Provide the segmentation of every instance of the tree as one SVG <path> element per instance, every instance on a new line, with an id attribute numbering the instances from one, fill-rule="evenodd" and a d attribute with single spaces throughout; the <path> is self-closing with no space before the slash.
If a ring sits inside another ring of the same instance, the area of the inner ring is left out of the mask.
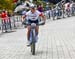
<path id="1" fill-rule="evenodd" d="M 13 1 L 14 0 L 0 0 L 0 9 L 2 9 L 13 10 L 13 6 L 14 8 L 13 4 L 14 6 Z"/>

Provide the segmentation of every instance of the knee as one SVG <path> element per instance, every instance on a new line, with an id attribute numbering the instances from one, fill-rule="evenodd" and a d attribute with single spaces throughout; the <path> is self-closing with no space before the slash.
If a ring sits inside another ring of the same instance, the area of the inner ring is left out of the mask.
<path id="1" fill-rule="evenodd" d="M 31 27 L 29 26 L 27 27 L 28 33 L 29 33 L 31 29 Z"/>
<path id="2" fill-rule="evenodd" d="M 39 31 L 39 27 L 37 25 L 36 29 L 37 33 Z"/>

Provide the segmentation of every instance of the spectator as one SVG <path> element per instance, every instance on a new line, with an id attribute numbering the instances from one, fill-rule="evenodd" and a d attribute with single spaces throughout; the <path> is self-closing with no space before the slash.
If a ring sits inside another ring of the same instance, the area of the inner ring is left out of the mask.
<path id="1" fill-rule="evenodd" d="M 51 14 L 53 18 L 53 20 L 55 20 L 56 12 L 55 6 L 53 6 L 51 13 Z"/>
<path id="2" fill-rule="evenodd" d="M 71 16 L 72 15 L 73 16 L 75 12 L 75 3 L 72 1 L 70 5 Z"/>
<path id="3" fill-rule="evenodd" d="M 43 6 L 41 4 L 37 6 L 37 10 L 43 13 Z M 41 18 L 39 16 L 39 21 L 41 21 Z"/>
<path id="4" fill-rule="evenodd" d="M 11 25 L 11 18 L 10 20 L 11 15 L 8 11 L 7 13 L 8 19 L 7 18 L 8 22 L 8 25 L 10 25 L 10 30 L 12 28 Z"/>
<path id="5" fill-rule="evenodd" d="M 10 12 L 7 12 L 7 16 L 10 17 L 11 17 L 11 16 Z"/>
<path id="6" fill-rule="evenodd" d="M 49 10 L 49 3 L 46 3 L 46 11 Z"/>
<path id="7" fill-rule="evenodd" d="M 47 16 L 46 14 L 47 18 L 49 18 L 50 20 L 51 14 L 51 9 L 48 2 L 47 4 L 46 2 L 46 12 Z"/>
<path id="8" fill-rule="evenodd" d="M 43 12 L 43 6 L 41 4 L 37 6 L 37 9 L 41 12 Z"/>
<path id="9" fill-rule="evenodd" d="M 5 21 L 7 16 L 7 14 L 5 10 L 3 10 L 1 14 L 2 21 Z"/>
<path id="10" fill-rule="evenodd" d="M 6 23 L 7 18 L 7 14 L 5 10 L 3 10 L 1 14 L 2 21 L 2 25 L 3 24 L 5 28 L 5 32 L 7 32 Z"/>

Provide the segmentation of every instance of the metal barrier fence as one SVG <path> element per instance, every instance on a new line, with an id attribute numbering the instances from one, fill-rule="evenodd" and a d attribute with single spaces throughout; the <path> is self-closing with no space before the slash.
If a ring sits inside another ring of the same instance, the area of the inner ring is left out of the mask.
<path id="1" fill-rule="evenodd" d="M 59 19 L 70 16 L 75 16 L 75 8 L 74 10 L 70 10 L 69 12 L 65 10 L 59 9 L 55 10 L 57 9 L 52 9 L 54 10 L 49 10 L 44 12 L 45 15 L 47 19 L 51 19 L 52 17 L 52 20 Z"/>
<path id="2" fill-rule="evenodd" d="M 0 19 L 0 31 L 1 29 L 3 33 L 4 31 L 7 32 L 7 31 L 19 28 L 23 28 L 21 18 L 21 16 L 11 16 L 13 17 L 1 18 Z"/>
<path id="3" fill-rule="evenodd" d="M 13 28 L 21 28 L 22 26 L 21 16 L 14 16 L 10 17 L 11 19 L 11 24 Z"/>

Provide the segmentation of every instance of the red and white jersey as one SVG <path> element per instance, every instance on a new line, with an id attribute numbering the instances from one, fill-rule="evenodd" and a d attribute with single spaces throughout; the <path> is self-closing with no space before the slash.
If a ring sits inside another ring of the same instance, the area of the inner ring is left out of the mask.
<path id="1" fill-rule="evenodd" d="M 66 3 L 65 6 L 65 10 L 68 9 L 70 9 L 70 3 Z"/>
<path id="2" fill-rule="evenodd" d="M 34 20 L 37 20 L 42 13 L 37 10 L 33 13 L 32 14 L 31 10 L 27 12 L 26 15 L 28 19 L 36 21 Z"/>

